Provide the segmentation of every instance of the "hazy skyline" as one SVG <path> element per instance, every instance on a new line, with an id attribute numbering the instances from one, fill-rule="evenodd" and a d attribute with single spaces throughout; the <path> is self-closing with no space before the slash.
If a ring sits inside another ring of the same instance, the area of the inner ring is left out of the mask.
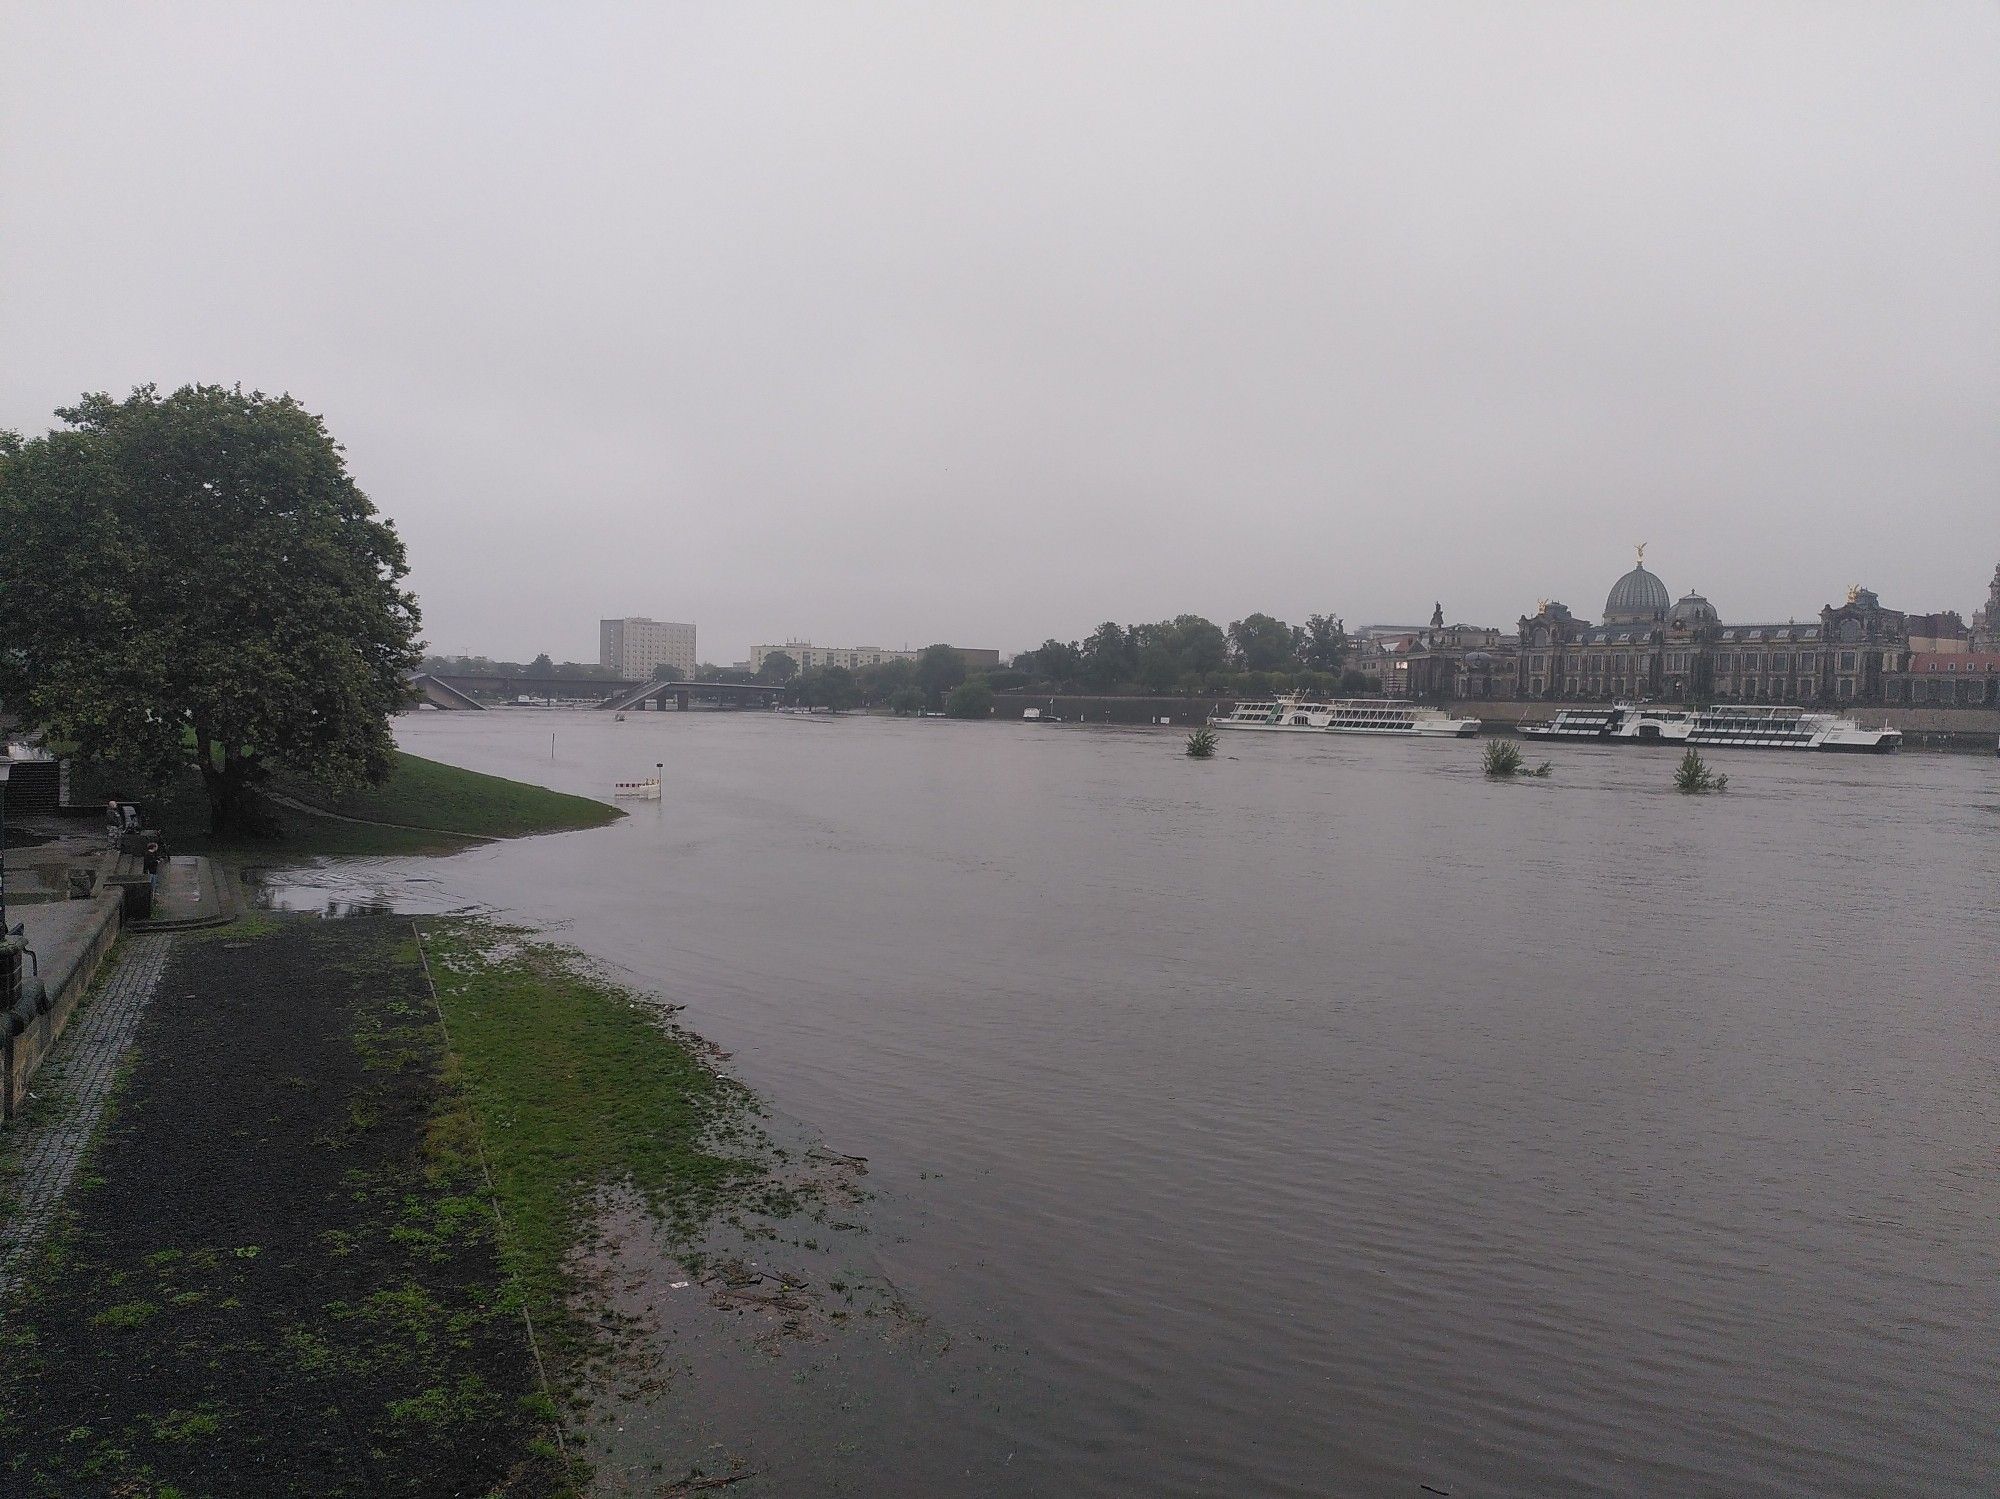
<path id="1" fill-rule="evenodd" d="M 328 420 L 362 486 L 406 536 L 431 645 L 448 652 L 593 658 L 601 615 L 695 620 L 706 659 L 739 659 L 755 641 L 1026 647 L 1112 619 L 1338 612 L 1352 624 L 1429 616 L 1505 626 L 1549 596 L 1594 619 L 1636 541 L 1674 594 L 1698 588 L 1730 619 L 1807 617 L 1860 581 L 1907 610 L 1977 607 L 2000 554 L 2000 13 L 1982 4 L 1092 6 L 186 6 L 0 4 L 0 425 L 41 432 L 81 391 L 210 381 L 290 391 Z"/>

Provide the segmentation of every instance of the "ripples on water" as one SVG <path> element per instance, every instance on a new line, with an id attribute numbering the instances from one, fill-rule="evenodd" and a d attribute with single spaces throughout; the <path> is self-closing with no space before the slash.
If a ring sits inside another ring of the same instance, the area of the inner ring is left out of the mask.
<path id="1" fill-rule="evenodd" d="M 917 1430 L 837 1461 L 809 1440 L 785 1450 L 789 1491 L 1202 1495 L 1674 1493 L 1991 1493 L 2000 1469 L 1996 939 L 2000 919 L 2000 764 L 1970 757 L 1724 755 L 1726 797 L 1677 796 L 1667 752 L 1558 746 L 1552 781 L 1489 784 L 1472 744 L 1226 736 L 1218 761 L 1188 762 L 1172 733 L 1006 724 L 503 712 L 410 717 L 399 735 L 417 753 L 593 795 L 664 760 L 668 795 L 609 829 L 331 875 L 387 892 L 420 873 L 434 909 L 481 905 L 560 925 L 566 938 L 689 1007 L 683 1019 L 732 1051 L 740 1076 L 840 1149 L 870 1157 L 884 1267 L 914 1302 L 1019 1359 L 1018 1376 L 974 1397 L 940 1392 Z"/>

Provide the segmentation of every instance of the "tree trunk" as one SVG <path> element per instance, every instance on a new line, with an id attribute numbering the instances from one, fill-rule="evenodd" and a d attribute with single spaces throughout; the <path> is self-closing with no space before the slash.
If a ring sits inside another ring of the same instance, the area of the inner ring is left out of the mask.
<path id="1" fill-rule="evenodd" d="M 222 766 L 215 765 L 211 746 L 204 743 L 202 749 L 202 771 L 210 807 L 210 833 L 217 836 L 239 836 L 256 834 L 261 831 L 253 814 L 253 802 L 250 792 L 256 764 L 251 758 L 224 751 Z"/>

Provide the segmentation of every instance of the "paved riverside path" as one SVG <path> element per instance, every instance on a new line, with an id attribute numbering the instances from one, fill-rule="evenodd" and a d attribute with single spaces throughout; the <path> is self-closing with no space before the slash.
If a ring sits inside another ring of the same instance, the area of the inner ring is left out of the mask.
<path id="1" fill-rule="evenodd" d="M 119 991 L 144 967 L 159 974 L 87 1150 L 36 1248 L 15 1262 L 0 1331 L 0 1494 L 27 1499 L 166 1492 L 282 1499 L 503 1493 L 518 1499 L 567 1492 L 545 1389 L 500 1260 L 496 1219 L 471 1147 L 479 1126 L 448 1076 L 446 1042 L 408 920 L 376 916 L 332 920 L 278 916 L 237 927 L 218 940 L 146 934 L 123 951 L 165 949 L 165 965 L 139 960 L 113 975 Z"/>
<path id="2" fill-rule="evenodd" d="M 34 1079 L 34 1092 L 53 1103 L 48 1117 L 31 1117 L 17 1140 L 0 1136 L 0 1161 L 11 1167 L 12 1208 L 0 1223 L 0 1320 L 26 1257 L 44 1235 L 76 1173 L 76 1169 L 100 1121 L 119 1065 L 161 976 L 172 939 L 154 934 L 129 940 L 114 959 L 116 967 L 76 1017 Z"/>

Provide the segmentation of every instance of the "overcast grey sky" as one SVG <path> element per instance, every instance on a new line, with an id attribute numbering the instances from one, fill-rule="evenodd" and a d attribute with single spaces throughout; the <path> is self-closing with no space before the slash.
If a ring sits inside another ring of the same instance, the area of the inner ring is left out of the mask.
<path id="1" fill-rule="evenodd" d="M 404 533 L 435 648 L 591 657 L 600 613 L 697 620 L 704 658 L 730 661 L 761 639 L 1023 647 L 1114 619 L 1335 611 L 1351 623 L 1448 615 L 1504 625 L 1548 595 L 1593 618 L 1636 541 L 1675 593 L 1697 586 L 1735 620 L 1808 614 L 1858 580 L 1905 609 L 1977 606 L 2000 553 L 2000 8 L 1990 3 L 1190 4 L 475 4 L 0 5 L 0 424 L 38 431 L 79 391 L 204 380 L 291 391 L 327 418 L 362 485 Z"/>

